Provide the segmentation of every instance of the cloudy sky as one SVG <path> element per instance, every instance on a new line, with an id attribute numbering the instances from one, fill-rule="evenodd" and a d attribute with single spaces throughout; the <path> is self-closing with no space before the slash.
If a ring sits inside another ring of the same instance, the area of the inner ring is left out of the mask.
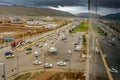
<path id="1" fill-rule="evenodd" d="M 87 4 L 87 0 L 0 0 L 0 4 L 3 5 L 23 5 L 27 6 L 40 7 L 48 7 L 54 9 L 66 11 L 70 12 L 74 14 L 88 12 L 87 8 L 88 2 Z M 98 0 L 98 13 L 102 15 L 106 15 L 108 14 L 120 12 L 120 0 Z M 91 0 L 92 10 L 94 12 L 95 1 L 97 0 Z"/>

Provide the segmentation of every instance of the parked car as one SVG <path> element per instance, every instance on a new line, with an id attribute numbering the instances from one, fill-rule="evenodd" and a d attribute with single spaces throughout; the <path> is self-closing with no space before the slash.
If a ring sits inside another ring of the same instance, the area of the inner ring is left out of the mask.
<path id="1" fill-rule="evenodd" d="M 38 44 L 34 45 L 37 47 L 40 45 Z"/>
<path id="2" fill-rule="evenodd" d="M 52 68 L 53 66 L 53 65 L 49 63 L 45 63 L 44 66 L 46 68 Z"/>
<path id="3" fill-rule="evenodd" d="M 95 47 L 96 54 L 97 53 L 99 53 L 100 52 L 98 47 Z"/>
<path id="4" fill-rule="evenodd" d="M 56 63 L 58 64 L 56 65 L 61 66 L 66 66 L 66 62 L 60 61 Z"/>
<path id="5" fill-rule="evenodd" d="M 25 53 L 27 54 L 27 55 L 32 53 L 33 52 L 29 51 Z"/>
<path id="6" fill-rule="evenodd" d="M 118 72 L 117 68 L 116 68 L 112 66 L 110 66 L 109 71 L 112 73 L 118 73 Z"/>
<path id="7" fill-rule="evenodd" d="M 41 45 L 39 45 L 39 48 L 44 47 Z"/>
<path id="8" fill-rule="evenodd" d="M 57 48 L 53 47 L 51 47 L 48 52 L 51 53 L 55 53 L 57 50 Z"/>
<path id="9" fill-rule="evenodd" d="M 5 57 L 8 58 L 13 58 L 14 56 L 15 55 L 11 52 L 5 52 Z"/>
<path id="10" fill-rule="evenodd" d="M 33 65 L 40 65 L 42 62 L 36 59 L 34 60 L 33 61 Z"/>
<path id="11" fill-rule="evenodd" d="M 81 47 L 78 45 L 75 46 L 75 51 L 80 51 Z"/>
<path id="12" fill-rule="evenodd" d="M 31 48 L 27 48 L 26 51 L 31 51 L 33 49 Z"/>
<path id="13" fill-rule="evenodd" d="M 35 57 L 38 57 L 39 55 L 38 51 L 37 53 L 36 51 L 34 54 Z"/>

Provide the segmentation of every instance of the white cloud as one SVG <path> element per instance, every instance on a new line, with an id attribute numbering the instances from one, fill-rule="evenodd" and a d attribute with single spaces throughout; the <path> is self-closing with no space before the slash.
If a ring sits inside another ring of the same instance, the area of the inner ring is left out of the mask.
<path id="1" fill-rule="evenodd" d="M 65 7 L 61 6 L 57 6 L 59 7 L 48 7 L 52 9 L 65 11 L 69 12 L 73 14 L 83 13 L 87 13 L 88 12 L 88 8 L 83 6 L 63 6 Z M 113 8 L 98 8 L 98 14 L 103 15 L 111 14 L 120 12 L 120 8 L 117 9 Z M 94 9 L 93 8 L 92 12 L 95 13 Z"/>
<path id="2" fill-rule="evenodd" d="M 67 6 L 61 7 L 63 6 L 60 6 L 56 7 L 49 7 L 52 9 L 60 10 L 69 12 L 73 14 L 83 13 L 87 13 L 88 12 L 87 7 L 77 6 Z"/>

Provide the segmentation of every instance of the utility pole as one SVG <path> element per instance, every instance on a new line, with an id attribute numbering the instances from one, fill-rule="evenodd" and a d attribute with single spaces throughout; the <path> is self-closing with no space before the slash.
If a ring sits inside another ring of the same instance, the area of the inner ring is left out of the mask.
<path id="1" fill-rule="evenodd" d="M 5 71 L 5 67 L 4 63 L 0 63 L 1 66 L 2 64 L 2 80 L 6 80 Z"/>

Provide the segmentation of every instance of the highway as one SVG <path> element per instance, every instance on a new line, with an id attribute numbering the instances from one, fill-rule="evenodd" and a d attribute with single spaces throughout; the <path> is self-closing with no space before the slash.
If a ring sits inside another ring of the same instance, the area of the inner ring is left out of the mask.
<path id="1" fill-rule="evenodd" d="M 95 36 L 94 33 L 92 29 L 92 24 L 88 25 L 90 26 L 89 29 L 89 33 L 88 31 L 89 35 L 88 33 L 89 48 L 88 63 L 87 67 L 88 66 L 87 68 L 89 72 L 88 74 L 90 75 L 88 77 L 87 80 L 98 80 L 96 79 L 100 78 L 104 80 L 108 80 L 108 77 L 106 72 L 105 69 L 102 59 L 100 53 L 96 52 L 95 48 L 99 46 L 96 44 Z"/>
<path id="2" fill-rule="evenodd" d="M 69 30 L 73 28 L 78 24 L 81 22 L 79 21 L 74 21 L 71 25 L 71 23 L 66 26 L 65 26 L 60 29 L 56 30 L 46 33 L 43 34 L 37 37 L 38 36 L 34 36 L 32 39 L 28 39 L 28 40 L 32 40 L 35 41 L 41 37 L 41 36 L 45 36 L 49 34 L 50 36 L 53 32 L 57 33 L 55 35 L 50 37 L 43 41 L 41 41 L 38 43 L 36 43 L 43 46 L 40 48 L 35 46 L 36 44 L 32 46 L 31 45 L 32 51 L 32 53 L 30 54 L 26 54 L 27 52 L 25 49 L 21 51 L 17 49 L 18 50 L 14 50 L 14 53 L 15 57 L 10 59 L 6 59 L 4 54 L 6 51 L 10 51 L 11 49 L 11 47 L 9 46 L 1 49 L 0 52 L 1 53 L 0 58 L 0 62 L 5 63 L 6 76 L 7 80 L 10 80 L 10 76 L 15 75 L 13 74 L 19 73 L 23 71 L 36 70 L 43 70 L 44 54 L 44 53 L 46 54 L 48 52 L 49 48 L 54 46 L 54 47 L 58 48 L 58 53 L 55 55 L 45 55 L 45 62 L 48 62 L 53 64 L 53 69 L 57 69 L 70 70 L 82 71 L 86 71 L 85 66 L 86 66 L 86 62 L 84 62 L 80 61 L 80 58 L 81 52 L 75 52 L 74 49 L 74 43 L 78 40 L 78 36 L 80 36 L 85 33 L 81 33 L 73 34 L 74 35 L 69 34 Z M 35 53 L 36 51 L 40 53 L 39 58 L 38 56 L 38 60 L 41 60 L 42 62 L 42 64 L 40 65 L 33 65 L 32 61 L 35 59 L 34 55 L 34 51 Z M 57 66 L 56 62 L 62 60 L 63 60 L 67 62 L 67 65 L 63 67 L 59 66 Z M 67 42 L 66 42 L 62 40 L 60 40 L 64 37 L 63 35 L 67 36 Z M 72 51 L 72 54 L 68 54 L 67 51 L 70 50 Z M 47 46 L 44 45 L 47 44 Z M 57 34 L 59 33 L 60 35 Z M 52 43 L 53 42 L 55 43 Z"/>
<path id="3" fill-rule="evenodd" d="M 112 75 L 114 79 L 115 80 L 120 80 L 120 56 L 119 52 L 120 54 L 120 49 L 118 43 L 117 45 L 117 40 L 115 43 L 116 45 L 109 46 L 108 40 L 112 40 L 111 39 L 112 36 L 108 33 L 112 33 L 108 31 L 112 31 L 106 28 L 104 31 L 107 31 L 108 35 L 106 36 L 101 36 L 97 34 L 97 36 L 98 40 L 101 45 L 101 47 L 105 56 L 105 58 L 107 62 L 109 67 L 112 66 L 116 67 L 118 71 L 118 73 L 112 73 Z M 97 26 L 101 27 L 102 25 L 101 26 L 99 25 Z M 97 23 L 99 23 L 98 21 Z M 106 27 L 108 27 L 107 25 Z M 114 34 L 113 32 L 112 34 Z"/>

